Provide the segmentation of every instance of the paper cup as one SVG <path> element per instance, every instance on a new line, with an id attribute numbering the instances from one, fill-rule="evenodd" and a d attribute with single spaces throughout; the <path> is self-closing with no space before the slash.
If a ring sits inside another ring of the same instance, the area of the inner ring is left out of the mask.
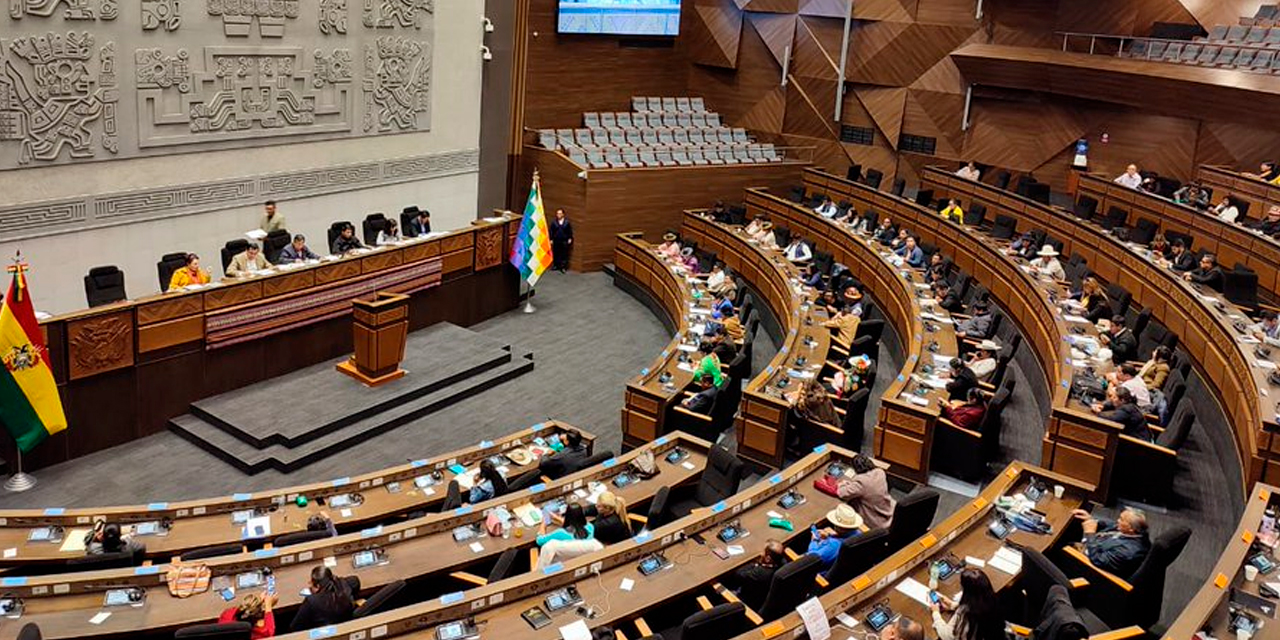
<path id="1" fill-rule="evenodd" d="M 1062 485 L 1054 485 L 1053 490 L 1054 497 L 1057 499 L 1061 499 L 1063 496 L 1066 488 Z"/>
<path id="2" fill-rule="evenodd" d="M 1244 573 L 1246 581 L 1252 582 L 1256 580 L 1258 576 L 1259 570 L 1256 566 L 1250 565 L 1246 565 L 1244 568 Z"/>

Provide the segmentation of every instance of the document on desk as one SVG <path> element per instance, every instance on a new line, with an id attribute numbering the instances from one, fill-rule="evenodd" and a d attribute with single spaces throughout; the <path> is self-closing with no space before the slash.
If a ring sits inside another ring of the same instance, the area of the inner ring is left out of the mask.
<path id="1" fill-rule="evenodd" d="M 926 607 L 930 605 L 929 596 L 929 588 L 924 584 L 912 578 L 908 577 L 900 582 L 895 588 L 902 593 L 915 600 Z"/>
<path id="2" fill-rule="evenodd" d="M 1272 370 L 1277 369 L 1277 364 L 1271 361 L 1260 359 L 1256 359 L 1254 363 L 1257 366 L 1264 369 Z"/>
<path id="3" fill-rule="evenodd" d="M 70 529 L 64 536 L 64 540 L 60 548 L 60 552 L 73 553 L 80 553 L 86 550 L 85 538 L 91 530 L 87 528 Z"/>
<path id="4" fill-rule="evenodd" d="M 1068 313 L 1064 313 L 1062 317 L 1066 321 L 1079 324 L 1092 324 L 1087 318 L 1077 315 Z"/>
<path id="5" fill-rule="evenodd" d="M 103 611 L 96 614 L 89 619 L 90 624 L 99 625 L 106 621 L 113 613 L 109 611 Z"/>
<path id="6" fill-rule="evenodd" d="M 908 392 L 903 392 L 900 397 L 910 403 L 923 407 L 927 407 L 930 401 L 926 398 L 920 397 Z"/>
<path id="7" fill-rule="evenodd" d="M 802 620 L 810 640 L 828 640 L 831 636 L 831 630 L 830 625 L 821 602 L 817 597 L 813 597 L 799 605 L 796 609 Z"/>
<path id="8" fill-rule="evenodd" d="M 1020 571 L 1022 558 L 1021 553 L 1007 546 L 1003 546 L 987 561 L 987 565 L 994 568 L 1011 575 L 1017 575 Z"/>
<path id="9" fill-rule="evenodd" d="M 698 349 L 697 345 L 689 344 L 683 344 L 678 345 L 677 350 L 681 351 L 690 352 L 696 352 Z"/>
<path id="10" fill-rule="evenodd" d="M 559 628 L 562 640 L 592 640 L 592 636 L 585 620 L 579 619 L 572 623 Z"/>
<path id="11" fill-rule="evenodd" d="M 513 514 L 527 527 L 537 526 L 541 521 L 541 511 L 536 506 L 528 503 L 518 506 L 513 509 Z"/>

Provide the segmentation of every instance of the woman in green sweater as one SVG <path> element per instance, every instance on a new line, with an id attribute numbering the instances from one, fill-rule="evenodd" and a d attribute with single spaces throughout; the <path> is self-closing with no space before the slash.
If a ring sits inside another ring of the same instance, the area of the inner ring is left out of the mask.
<path id="1" fill-rule="evenodd" d="M 563 517 L 563 524 L 561 528 L 551 532 L 546 532 L 546 522 L 545 517 L 540 529 L 540 534 L 536 540 L 536 544 L 541 547 L 554 540 L 581 540 L 594 538 L 594 528 L 592 524 L 588 523 L 582 506 L 576 503 L 568 505 Z"/>
<path id="2" fill-rule="evenodd" d="M 694 380 L 700 379 L 703 374 L 708 374 L 713 377 L 714 385 L 718 388 L 723 387 L 723 374 L 720 361 L 713 350 L 714 346 L 710 340 L 703 339 L 699 346 L 699 352 L 704 355 L 697 368 L 694 372 Z"/>

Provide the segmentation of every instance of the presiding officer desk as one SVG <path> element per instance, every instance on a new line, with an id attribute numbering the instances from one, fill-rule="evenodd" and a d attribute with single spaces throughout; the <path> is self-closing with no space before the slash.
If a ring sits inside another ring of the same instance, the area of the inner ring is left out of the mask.
<path id="1" fill-rule="evenodd" d="M 516 270 L 504 266 L 521 217 L 510 213 L 476 221 L 469 227 L 302 264 L 276 267 L 260 275 L 220 281 L 194 289 L 153 295 L 50 318 L 41 323 L 49 350 L 49 359 L 71 427 L 66 434 L 56 434 L 25 458 L 33 468 L 70 459 L 165 430 L 168 420 L 187 412 L 189 403 L 351 353 L 350 300 L 378 291 L 410 294 L 409 321 L 410 331 L 443 321 L 467 326 L 515 308 L 519 298 Z M 113 411 L 100 411 L 108 402 Z"/>
<path id="2" fill-rule="evenodd" d="M 1222 220 L 1211 213 L 1146 192 L 1117 184 L 1107 176 L 1083 173 L 1079 177 L 1077 195 L 1095 198 L 1098 203 L 1095 217 L 1104 218 L 1116 207 L 1127 214 L 1124 220 L 1116 219 L 1121 226 L 1133 227 L 1142 218 L 1153 224 L 1161 233 L 1188 235 L 1194 240 L 1189 249 L 1215 254 L 1220 265 L 1229 270 L 1237 263 L 1245 264 L 1258 275 L 1258 291 L 1269 293 L 1268 297 L 1274 299 L 1280 296 L 1280 242 L 1271 237 L 1246 228 L 1244 211 L 1233 224 Z M 1230 195 L 1246 200 L 1224 184 L 1213 187 L 1212 205 L 1216 205 L 1223 196 Z M 1255 219 L 1265 217 L 1265 206 L 1251 204 L 1247 212 Z"/>
<path id="3" fill-rule="evenodd" d="M 849 464 L 854 453 L 832 446 L 823 446 L 781 471 L 708 508 L 697 508 L 687 516 L 594 553 L 548 567 L 544 572 L 519 576 L 429 602 L 404 607 L 320 630 L 327 637 L 346 638 L 365 630 L 372 637 L 399 637 L 434 640 L 436 627 L 445 622 L 473 618 L 482 640 L 561 638 L 558 628 L 582 618 L 571 608 L 550 614 L 553 623 L 535 631 L 520 615 L 532 606 L 544 606 L 544 596 L 555 590 L 574 584 L 584 602 L 599 614 L 586 622 L 591 628 L 608 625 L 620 630 L 626 623 L 662 608 L 679 620 L 699 610 L 694 596 L 720 598 L 710 586 L 759 555 L 770 538 L 802 547 L 808 543 L 809 525 L 821 523 L 827 513 L 841 501 L 811 488 L 831 463 Z M 723 525 L 735 521 L 750 534 L 734 541 L 744 552 L 721 560 L 710 549 L 725 546 L 715 537 Z M 637 569 L 639 560 L 658 551 L 673 565 L 645 577 Z M 804 496 L 806 502 L 787 510 L 776 503 L 783 493 L 793 490 Z M 794 532 L 768 527 L 771 511 L 793 522 Z M 282 635 L 280 640 L 302 640 L 307 634 Z M 629 592 L 621 588 L 624 578 L 634 582 Z"/>
<path id="4" fill-rule="evenodd" d="M 642 452 L 653 451 L 661 472 L 654 477 L 617 488 L 609 486 L 620 498 L 640 509 L 663 486 L 676 486 L 696 481 L 705 468 L 709 443 L 678 433 L 553 482 L 545 482 L 474 505 L 465 505 L 449 512 L 432 514 L 393 525 L 378 526 L 358 532 L 306 543 L 199 561 L 209 567 L 214 577 L 237 575 L 270 569 L 277 582 L 280 601 L 277 608 L 286 612 L 302 603 L 301 590 L 308 585 L 311 568 L 329 562 L 337 575 L 354 575 L 361 579 L 363 591 L 369 593 L 396 580 L 424 579 L 428 588 L 439 588 L 448 574 L 494 560 L 507 549 L 526 549 L 534 546 L 536 535 L 519 529 L 511 538 L 481 536 L 472 541 L 457 542 L 452 534 L 458 528 L 483 524 L 488 510 L 502 506 L 514 513 L 522 505 L 542 503 L 572 494 L 585 499 L 598 485 L 606 486 Z M 96 571 L 27 578 L 0 578 L 0 585 L 6 593 L 26 599 L 23 620 L 39 624 L 45 638 L 106 637 L 141 631 L 157 632 L 213 620 L 228 604 L 213 590 L 184 599 L 170 596 L 166 579 L 167 566 L 146 566 L 133 569 Z M 103 607 L 105 590 L 134 587 L 143 589 L 146 596 L 141 606 Z M 366 549 L 385 553 L 385 562 L 360 569 L 353 568 L 353 555 Z M 677 447 L 688 453 L 678 465 L 662 461 L 665 454 Z M 0 625 L 0 640 L 14 638 L 20 625 Z M 88 624 L 89 618 L 106 609 L 113 614 L 99 625 Z"/>
<path id="5" fill-rule="evenodd" d="M 1169 627 L 1162 637 L 1168 640 L 1190 640 L 1201 629 L 1210 629 L 1212 636 L 1221 640 L 1236 637 L 1228 628 L 1233 603 L 1244 603 L 1248 598 L 1235 597 L 1235 590 L 1258 597 L 1260 585 L 1267 582 L 1274 583 L 1279 576 L 1274 572 L 1259 576 L 1253 581 L 1245 580 L 1244 567 L 1250 558 L 1260 552 L 1274 561 L 1274 550 L 1263 545 L 1259 534 L 1266 510 L 1278 508 L 1280 499 L 1280 489 L 1259 482 L 1254 487 L 1234 534 L 1230 539 L 1205 583 Z M 1275 638 L 1279 633 L 1275 620 L 1246 607 L 1248 613 L 1266 622 L 1265 626 L 1252 636 L 1255 638 Z M 1275 546 L 1275 534 L 1270 536 L 1269 545 Z M 1273 612 L 1277 601 L 1270 599 Z"/>
<path id="6" fill-rule="evenodd" d="M 1167 326 L 1190 356 L 1230 424 L 1243 473 L 1241 493 L 1255 482 L 1280 483 L 1280 441 L 1272 432 L 1277 430 L 1277 388 L 1267 382 L 1267 374 L 1276 367 L 1277 354 L 1265 359 L 1256 355 L 1250 337 L 1234 326 L 1251 324 L 1243 312 L 1213 290 L 1187 282 L 1176 273 L 1153 262 L 1147 249 L 1126 244 L 1096 225 L 1078 220 L 1063 210 L 1045 205 L 979 182 L 962 179 L 935 168 L 923 169 L 923 185 L 942 195 L 984 204 L 992 215 L 1007 215 L 1017 220 L 1019 227 L 1044 229 L 1063 242 L 1063 254 L 1080 254 L 1097 277 L 1124 287 L 1138 306 L 1151 310 L 1153 319 Z"/>
<path id="7" fill-rule="evenodd" d="M 895 474 L 920 482 L 927 480 L 935 429 L 948 428 L 978 441 L 980 434 L 960 428 L 940 417 L 940 406 L 948 401 L 944 381 L 935 379 L 935 371 L 947 371 L 949 360 L 959 354 L 954 323 L 947 311 L 932 307 L 932 294 L 919 269 L 911 269 L 884 247 L 854 232 L 849 227 L 819 215 L 814 211 L 762 189 L 753 188 L 746 191 L 744 204 L 751 219 L 766 214 L 776 227 L 788 228 L 793 238 L 799 236 L 812 243 L 816 250 L 831 253 L 835 262 L 847 266 L 895 329 L 904 352 L 902 370 L 884 392 L 875 429 L 874 455 L 889 464 Z M 932 333 L 926 327 L 926 319 L 931 321 Z"/>
<path id="8" fill-rule="evenodd" d="M 1052 528 L 1050 535 L 1036 535 L 1017 530 L 1008 535 L 1007 542 L 1043 552 L 1064 542 L 1061 538 L 1072 519 L 1072 511 L 1082 505 L 1095 488 L 1079 481 L 1015 460 L 987 486 L 978 496 L 931 529 L 923 536 L 846 584 L 833 586 L 818 597 L 833 628 L 833 637 L 843 638 L 852 630 L 859 637 L 873 629 L 865 625 L 866 615 L 875 604 L 886 602 L 894 613 L 910 617 L 928 630 L 932 627 L 929 607 L 896 588 L 908 579 L 927 586 L 931 562 L 950 556 L 962 564 L 970 557 L 986 562 L 985 572 L 997 592 L 1016 577 L 993 566 L 989 561 L 1004 544 L 987 533 L 987 527 L 997 511 L 997 498 L 1023 492 L 1032 481 L 1065 486 L 1064 496 L 1059 500 L 1048 490 L 1036 505 Z M 799 614 L 792 612 L 780 619 L 740 636 L 739 640 L 807 637 Z M 960 589 L 958 573 L 939 584 L 937 591 L 952 599 Z M 847 613 L 860 623 L 854 628 L 837 628 L 836 616 Z M 930 629 L 928 637 L 936 636 Z"/>
<path id="9" fill-rule="evenodd" d="M 791 404 L 785 395 L 797 392 L 804 382 L 818 377 L 828 357 L 831 341 L 830 331 L 822 325 L 828 318 L 825 308 L 814 303 L 817 292 L 801 283 L 799 268 L 787 261 L 781 250 L 767 250 L 750 241 L 741 229 L 718 223 L 696 212 L 686 211 L 682 215 L 681 237 L 695 242 L 700 248 L 715 253 L 718 259 L 759 293 L 780 325 L 783 336 L 777 355 L 746 385 L 735 425 L 739 456 L 768 467 L 782 467 L 786 449 L 787 428 Z"/>
<path id="10" fill-rule="evenodd" d="M 860 211 L 873 210 L 914 234 L 924 243 L 934 245 L 962 271 L 989 291 L 991 297 L 1017 325 L 1025 341 L 1031 348 L 1050 395 L 1050 412 L 1043 441 L 1044 459 L 1049 470 L 1076 478 L 1096 488 L 1098 499 L 1107 500 L 1121 432 L 1119 424 L 1094 416 L 1088 409 L 1070 398 L 1070 385 L 1079 365 L 1071 356 L 1070 332 L 1061 312 L 1050 299 L 1050 291 L 980 230 L 944 219 L 936 212 L 904 198 L 815 170 L 806 169 L 804 185 L 808 192 L 830 197 L 835 201 L 849 201 Z"/>
<path id="11" fill-rule="evenodd" d="M 52 564 L 84 556 L 83 545 L 62 551 L 63 540 L 79 541 L 100 520 L 135 527 L 142 523 L 161 524 L 158 535 L 134 535 L 146 545 L 147 556 L 162 561 L 189 551 L 216 546 L 241 544 L 256 550 L 278 536 L 304 530 L 309 517 L 327 510 L 339 531 L 347 532 L 386 522 L 416 510 L 435 510 L 444 499 L 446 479 L 421 488 L 414 484 L 415 479 L 438 472 L 444 476 L 454 464 L 470 468 L 487 458 L 534 445 L 534 438 L 543 439 L 573 431 L 580 433 L 587 448 L 593 447 L 595 436 L 559 422 L 542 423 L 478 445 L 358 476 L 267 491 L 179 502 L 157 502 L 144 505 L 66 509 L 62 508 L 0 510 L 0 549 L 7 550 L 0 561 L 0 567 L 20 569 L 35 564 Z M 269 532 L 264 536 L 247 537 L 242 519 L 248 515 L 266 516 L 270 519 Z M 51 542 L 28 541 L 34 530 L 52 526 L 63 528 L 62 540 Z M 361 502 L 340 510 L 326 507 L 325 502 L 333 496 L 359 494 Z M 505 459 L 509 478 L 538 466 L 536 456 L 524 466 Z M 383 487 L 397 485 L 402 488 L 394 494 Z M 296 504 L 299 497 L 306 498 L 305 507 Z"/>

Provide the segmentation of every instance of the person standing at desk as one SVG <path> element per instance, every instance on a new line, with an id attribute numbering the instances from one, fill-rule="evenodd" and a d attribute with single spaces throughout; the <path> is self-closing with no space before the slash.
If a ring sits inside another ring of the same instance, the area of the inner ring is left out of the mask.
<path id="1" fill-rule="evenodd" d="M 188 286 L 208 284 L 211 280 L 209 274 L 199 266 L 199 256 L 193 252 L 185 255 L 185 266 L 177 270 L 172 274 L 168 289 L 169 292 L 180 290 Z"/>
<path id="2" fill-rule="evenodd" d="M 226 271 L 228 277 L 237 278 L 267 269 L 272 266 L 262 254 L 260 246 L 256 243 L 250 243 L 245 250 L 233 257 Z"/>
<path id="3" fill-rule="evenodd" d="M 557 209 L 555 217 L 550 226 L 549 233 L 552 244 L 553 256 L 553 268 L 563 273 L 568 268 L 571 248 L 573 244 L 574 236 L 573 228 L 563 209 Z"/>
<path id="4" fill-rule="evenodd" d="M 353 225 L 347 224 L 342 229 L 340 233 L 335 239 L 331 248 L 331 253 L 335 255 L 340 255 L 345 254 L 356 249 L 364 248 L 363 244 L 355 235 L 355 230 Z"/>
<path id="5" fill-rule="evenodd" d="M 307 245 L 305 236 L 301 234 L 296 234 L 293 238 L 292 242 L 282 250 L 278 259 L 281 264 L 285 264 L 319 259 L 318 255 L 311 251 Z"/>
<path id="6" fill-rule="evenodd" d="M 273 200 L 269 200 L 264 205 L 264 213 L 260 221 L 259 229 L 265 233 L 269 234 L 273 232 L 286 229 L 285 219 L 283 215 L 277 212 L 277 203 Z"/>
<path id="7" fill-rule="evenodd" d="M 430 212 L 426 210 L 421 210 L 416 205 L 412 205 L 404 209 L 404 213 L 412 214 L 411 215 L 404 230 L 405 237 L 421 237 L 431 233 Z"/>

